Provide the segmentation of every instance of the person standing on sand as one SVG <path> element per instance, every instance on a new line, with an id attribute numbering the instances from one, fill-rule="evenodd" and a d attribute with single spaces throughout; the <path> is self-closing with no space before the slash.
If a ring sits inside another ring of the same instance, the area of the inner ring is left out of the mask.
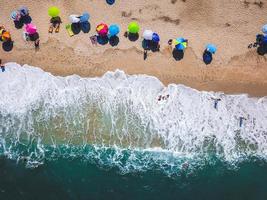
<path id="1" fill-rule="evenodd" d="M 1 71 L 4 72 L 5 72 L 5 67 L 6 66 L 2 65 L 2 59 L 0 59 L 0 63 Z"/>

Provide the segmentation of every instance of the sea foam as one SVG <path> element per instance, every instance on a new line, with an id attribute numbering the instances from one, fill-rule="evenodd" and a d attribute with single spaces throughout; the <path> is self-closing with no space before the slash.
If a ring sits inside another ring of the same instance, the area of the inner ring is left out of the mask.
<path id="1" fill-rule="evenodd" d="M 47 158 L 49 148 L 56 149 L 60 146 L 71 147 L 84 147 L 88 145 L 93 145 L 95 150 L 99 148 L 105 148 L 126 149 L 131 151 L 162 152 L 168 152 L 174 155 L 184 156 L 215 155 L 227 161 L 231 161 L 248 156 L 259 156 L 265 158 L 267 154 L 267 98 L 250 98 L 246 94 L 236 95 L 227 95 L 222 93 L 198 91 L 183 85 L 170 84 L 166 87 L 155 77 L 144 75 L 127 75 L 122 71 L 108 72 L 98 78 L 83 78 L 76 75 L 65 77 L 54 76 L 37 68 L 26 65 L 22 66 L 15 63 L 7 63 L 5 73 L 0 73 L 0 153 L 16 159 L 23 156 L 41 159 Z M 220 99 L 217 109 L 214 108 L 214 99 Z M 126 158 L 135 159 L 133 155 Z M 55 154 L 59 153 L 55 150 Z"/>

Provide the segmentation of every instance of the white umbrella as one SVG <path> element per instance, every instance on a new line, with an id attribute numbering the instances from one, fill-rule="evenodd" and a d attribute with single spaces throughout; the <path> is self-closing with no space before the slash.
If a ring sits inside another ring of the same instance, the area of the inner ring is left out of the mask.
<path id="1" fill-rule="evenodd" d="M 143 34 L 143 38 L 147 40 L 152 40 L 153 35 L 153 31 L 149 30 L 145 30 Z"/>
<path id="2" fill-rule="evenodd" d="M 80 22 L 80 18 L 79 17 L 81 16 L 77 15 L 70 15 L 69 18 L 70 22 L 73 23 L 79 23 Z"/>

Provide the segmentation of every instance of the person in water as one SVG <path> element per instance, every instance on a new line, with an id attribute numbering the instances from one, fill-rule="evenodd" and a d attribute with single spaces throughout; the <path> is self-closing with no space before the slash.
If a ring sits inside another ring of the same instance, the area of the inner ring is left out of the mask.
<path id="1" fill-rule="evenodd" d="M 4 72 L 5 72 L 5 67 L 6 66 L 2 65 L 2 59 L 0 59 L 0 63 L 1 71 Z"/>

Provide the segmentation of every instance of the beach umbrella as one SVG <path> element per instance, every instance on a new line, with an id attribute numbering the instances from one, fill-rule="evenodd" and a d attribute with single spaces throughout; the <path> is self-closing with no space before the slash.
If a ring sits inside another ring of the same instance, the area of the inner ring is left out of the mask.
<path id="1" fill-rule="evenodd" d="M 265 24 L 262 28 L 262 32 L 266 34 L 267 34 L 267 24 Z"/>
<path id="2" fill-rule="evenodd" d="M 184 50 L 187 46 L 187 40 L 183 38 L 178 38 L 174 41 L 175 47 L 177 50 Z"/>
<path id="3" fill-rule="evenodd" d="M 106 0 L 106 2 L 110 5 L 114 4 L 115 2 L 115 0 Z"/>
<path id="4" fill-rule="evenodd" d="M 7 31 L 6 31 L 2 34 L 1 38 L 3 42 L 4 40 L 4 42 L 11 39 L 11 34 Z"/>
<path id="5" fill-rule="evenodd" d="M 19 10 L 20 15 L 21 13 L 21 16 L 25 16 L 29 15 L 29 11 L 28 8 L 23 6 L 23 8 L 22 6 Z"/>
<path id="6" fill-rule="evenodd" d="M 80 21 L 80 16 L 78 15 L 70 15 L 69 18 L 70 22 L 73 23 L 79 23 Z"/>
<path id="7" fill-rule="evenodd" d="M 13 11 L 10 16 L 13 21 L 18 21 L 20 17 L 20 15 L 18 11 Z"/>
<path id="8" fill-rule="evenodd" d="M 157 42 L 157 44 L 160 40 L 160 38 L 158 34 L 157 33 L 153 33 L 152 37 L 152 41 Z"/>
<path id="9" fill-rule="evenodd" d="M 146 40 L 152 40 L 153 35 L 153 31 L 151 30 L 145 30 L 143 33 L 143 38 Z"/>
<path id="10" fill-rule="evenodd" d="M 206 50 L 211 53 L 214 54 L 215 54 L 217 50 L 216 46 L 212 44 L 208 44 L 206 47 Z"/>
<path id="11" fill-rule="evenodd" d="M 109 30 L 109 34 L 110 36 L 114 36 L 118 34 L 120 31 L 120 29 L 118 25 L 114 24 L 112 24 L 111 26 L 110 24 Z"/>
<path id="12" fill-rule="evenodd" d="M 101 36 L 106 36 L 108 33 L 108 28 L 107 24 L 102 23 L 98 25 L 97 25 L 96 29 L 97 33 Z"/>
<path id="13" fill-rule="evenodd" d="M 49 8 L 48 11 L 49 16 L 53 17 L 51 18 L 58 17 L 60 13 L 60 12 L 59 8 L 58 8 L 54 6 L 53 6 Z"/>
<path id="14" fill-rule="evenodd" d="M 38 31 L 37 30 L 36 26 L 30 23 L 31 24 L 27 24 L 25 30 L 26 28 L 26 32 L 29 34 L 34 34 Z"/>
<path id="15" fill-rule="evenodd" d="M 80 21 L 81 23 L 89 21 L 90 16 L 88 12 L 84 12 L 82 16 L 80 17 Z"/>
<path id="16" fill-rule="evenodd" d="M 129 33 L 135 34 L 138 33 L 140 28 L 137 22 L 132 22 L 128 25 L 128 29 Z"/>

